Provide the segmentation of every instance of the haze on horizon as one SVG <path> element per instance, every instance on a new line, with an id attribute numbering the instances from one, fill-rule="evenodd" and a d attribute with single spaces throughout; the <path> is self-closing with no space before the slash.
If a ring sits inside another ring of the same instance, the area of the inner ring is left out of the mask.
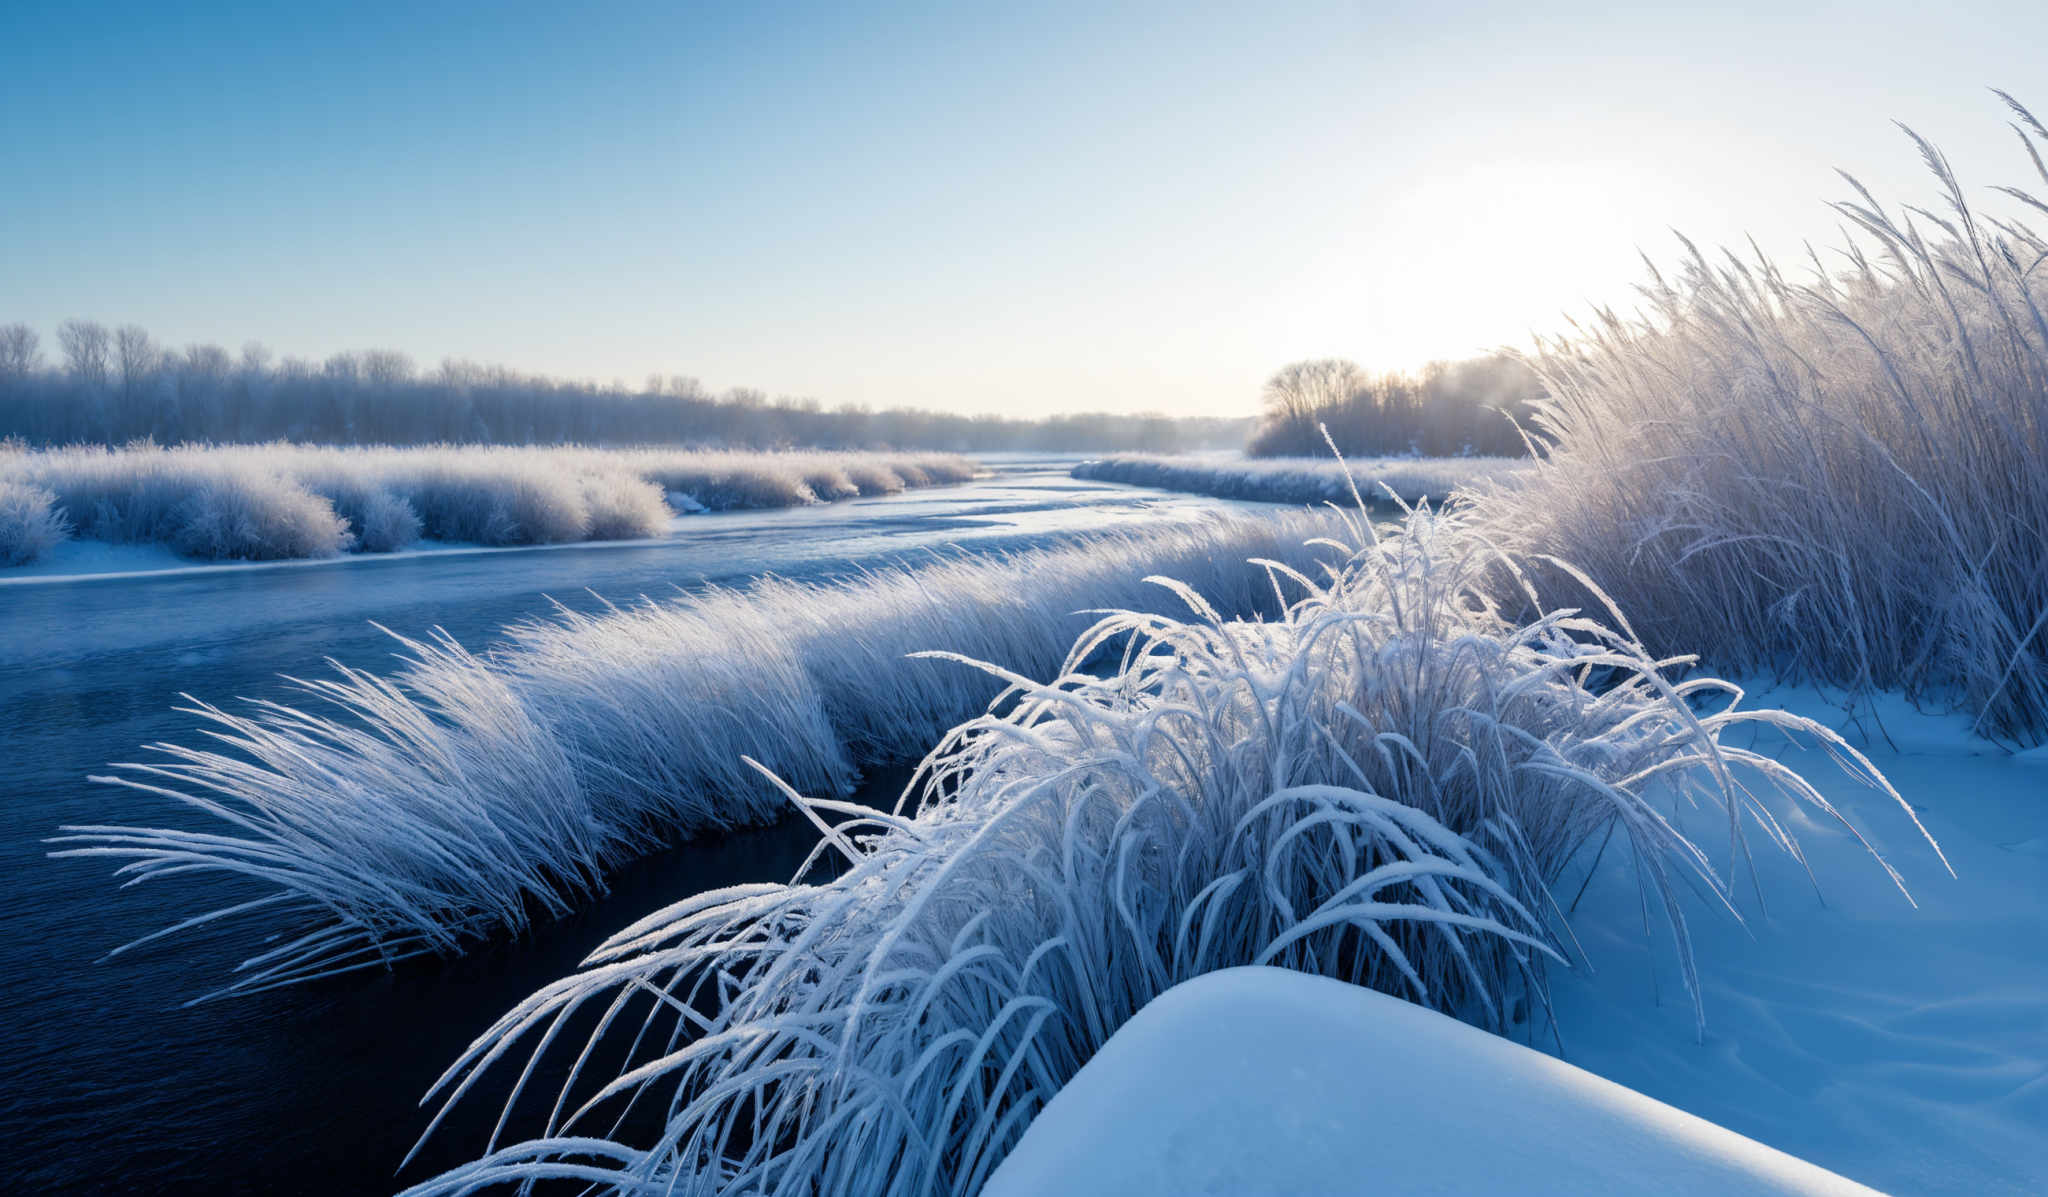
<path id="1" fill-rule="evenodd" d="M 585 14 L 552 4 L 357 5 L 318 14 L 230 4 L 106 6 L 95 23 L 52 3 L 14 3 L 1 12 L 0 316 L 50 332 L 66 316 L 139 323 L 167 343 L 259 341 L 301 357 L 372 346 L 609 381 L 660 372 L 843 403 L 1027 415 L 1083 410 L 1245 415 L 1274 367 L 1301 356 L 1344 355 L 1379 370 L 1521 343 L 1595 302 L 1626 303 L 1642 273 L 1637 248 L 1668 261 L 1673 227 L 1708 245 L 1754 236 L 1773 255 L 1834 241 L 1840 166 L 1888 198 L 1928 196 L 1929 181 L 1894 117 L 1934 139 L 1978 195 L 2025 168 L 1988 85 L 2032 103 L 2048 9 L 2014 1 L 1955 4 L 1942 16 L 1891 1 L 1813 7 L 1742 3 L 1654 13 L 1583 4 L 1325 4 L 1248 7 L 1005 7 L 768 5 L 731 10 L 632 3 Z"/>

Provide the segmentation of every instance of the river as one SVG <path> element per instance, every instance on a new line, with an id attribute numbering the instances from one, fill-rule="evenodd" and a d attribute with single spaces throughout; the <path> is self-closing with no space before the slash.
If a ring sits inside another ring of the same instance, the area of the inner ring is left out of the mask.
<path id="1" fill-rule="evenodd" d="M 788 878 L 810 846 L 810 832 L 794 825 L 699 839 L 621 871 L 609 896 L 570 916 L 464 956 L 188 1008 L 180 1004 L 213 989 L 250 949 L 247 926 L 179 937 L 102 962 L 107 951 L 207 906 L 207 878 L 116 890 L 108 861 L 47 859 L 45 839 L 62 823 L 191 824 L 189 814 L 149 795 L 86 781 L 110 762 L 140 759 L 152 741 L 194 742 L 195 719 L 173 710 L 183 692 L 208 701 L 287 696 L 279 674 L 322 674 L 325 658 L 384 672 L 394 644 L 370 620 L 414 636 L 440 625 L 472 648 L 487 646 L 500 626 L 565 605 L 577 609 L 763 576 L 820 577 L 933 550 L 1002 551 L 1111 527 L 1245 505 L 1073 480 L 1059 461 L 1011 461 L 969 485 L 787 511 L 690 517 L 662 541 L 349 558 L 331 562 L 0 583 L 0 1037 L 0 1190 L 26 1192 L 384 1193 L 475 1155 L 496 1112 L 487 1097 L 435 1138 L 423 1159 L 398 1175 L 399 1162 L 427 1120 L 415 1103 L 464 1045 L 521 996 L 567 971 L 602 938 L 658 905 L 710 886 Z M 872 778 L 870 796 L 892 798 L 901 776 Z"/>

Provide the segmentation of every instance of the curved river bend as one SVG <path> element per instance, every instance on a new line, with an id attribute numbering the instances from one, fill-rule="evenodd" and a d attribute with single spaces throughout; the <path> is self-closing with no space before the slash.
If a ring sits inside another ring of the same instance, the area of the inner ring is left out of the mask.
<path id="1" fill-rule="evenodd" d="M 605 936 L 659 905 L 702 889 L 754 880 L 787 880 L 812 844 L 808 830 L 790 825 L 697 840 L 623 871 L 606 899 L 515 942 L 494 944 L 456 961 L 414 961 L 399 969 L 190 1008 L 179 1004 L 212 989 L 250 949 L 246 929 L 182 936 L 99 964 L 104 952 L 199 909 L 206 896 L 165 881 L 117 892 L 105 861 L 46 859 L 44 839 L 61 823 L 177 823 L 190 817 L 158 798 L 84 780 L 154 741 L 194 742 L 194 719 L 171 710 L 182 691 L 210 701 L 286 695 L 277 674 L 323 674 L 325 657 L 383 672 L 393 645 L 369 620 L 413 636 L 440 625 L 475 649 L 506 623 L 548 612 L 551 599 L 576 609 L 764 575 L 823 577 L 932 550 L 995 551 L 1049 542 L 1084 532 L 1243 505 L 1068 479 L 1065 462 L 1015 462 L 970 485 L 790 511 L 688 518 L 664 541 L 347 559 L 310 565 L 199 568 L 161 575 L 0 582 L 0 903 L 0 1141 L 8 1145 L 0 1189 L 24 1192 L 388 1192 L 476 1154 L 496 1110 L 485 1093 L 401 1177 L 396 1168 L 427 1119 L 414 1104 L 459 1050 L 516 1000 L 568 970 Z M 871 778 L 870 794 L 892 799 L 901 774 Z"/>

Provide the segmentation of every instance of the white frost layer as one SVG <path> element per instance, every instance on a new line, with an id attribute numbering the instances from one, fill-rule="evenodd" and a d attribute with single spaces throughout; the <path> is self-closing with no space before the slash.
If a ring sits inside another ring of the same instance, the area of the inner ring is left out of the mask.
<path id="1" fill-rule="evenodd" d="M 1203 976 L 1168 990 L 1123 1027 L 1042 1112 L 985 1191 L 988 1197 L 1046 1194 L 1575 1194 L 1641 1191 L 1700 1195 L 1868 1193 L 1855 1183 L 1539 1052 L 1397 999 L 1337 981 L 1271 968 L 1237 968 Z"/>

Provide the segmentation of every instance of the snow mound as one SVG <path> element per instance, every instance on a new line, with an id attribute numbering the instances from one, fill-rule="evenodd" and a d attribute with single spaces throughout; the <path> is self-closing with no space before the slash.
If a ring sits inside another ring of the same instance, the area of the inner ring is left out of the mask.
<path id="1" fill-rule="evenodd" d="M 1321 977 L 1272 968 L 1246 967 L 1207 974 L 1168 990 L 1123 1026 L 1041 1113 L 985 1190 L 986 1197 L 1025 1197 L 1032 1194 L 1362 1194 L 1478 1193 L 1849 1194 L 1873 1190 L 1547 1055 L 1390 996 Z"/>

